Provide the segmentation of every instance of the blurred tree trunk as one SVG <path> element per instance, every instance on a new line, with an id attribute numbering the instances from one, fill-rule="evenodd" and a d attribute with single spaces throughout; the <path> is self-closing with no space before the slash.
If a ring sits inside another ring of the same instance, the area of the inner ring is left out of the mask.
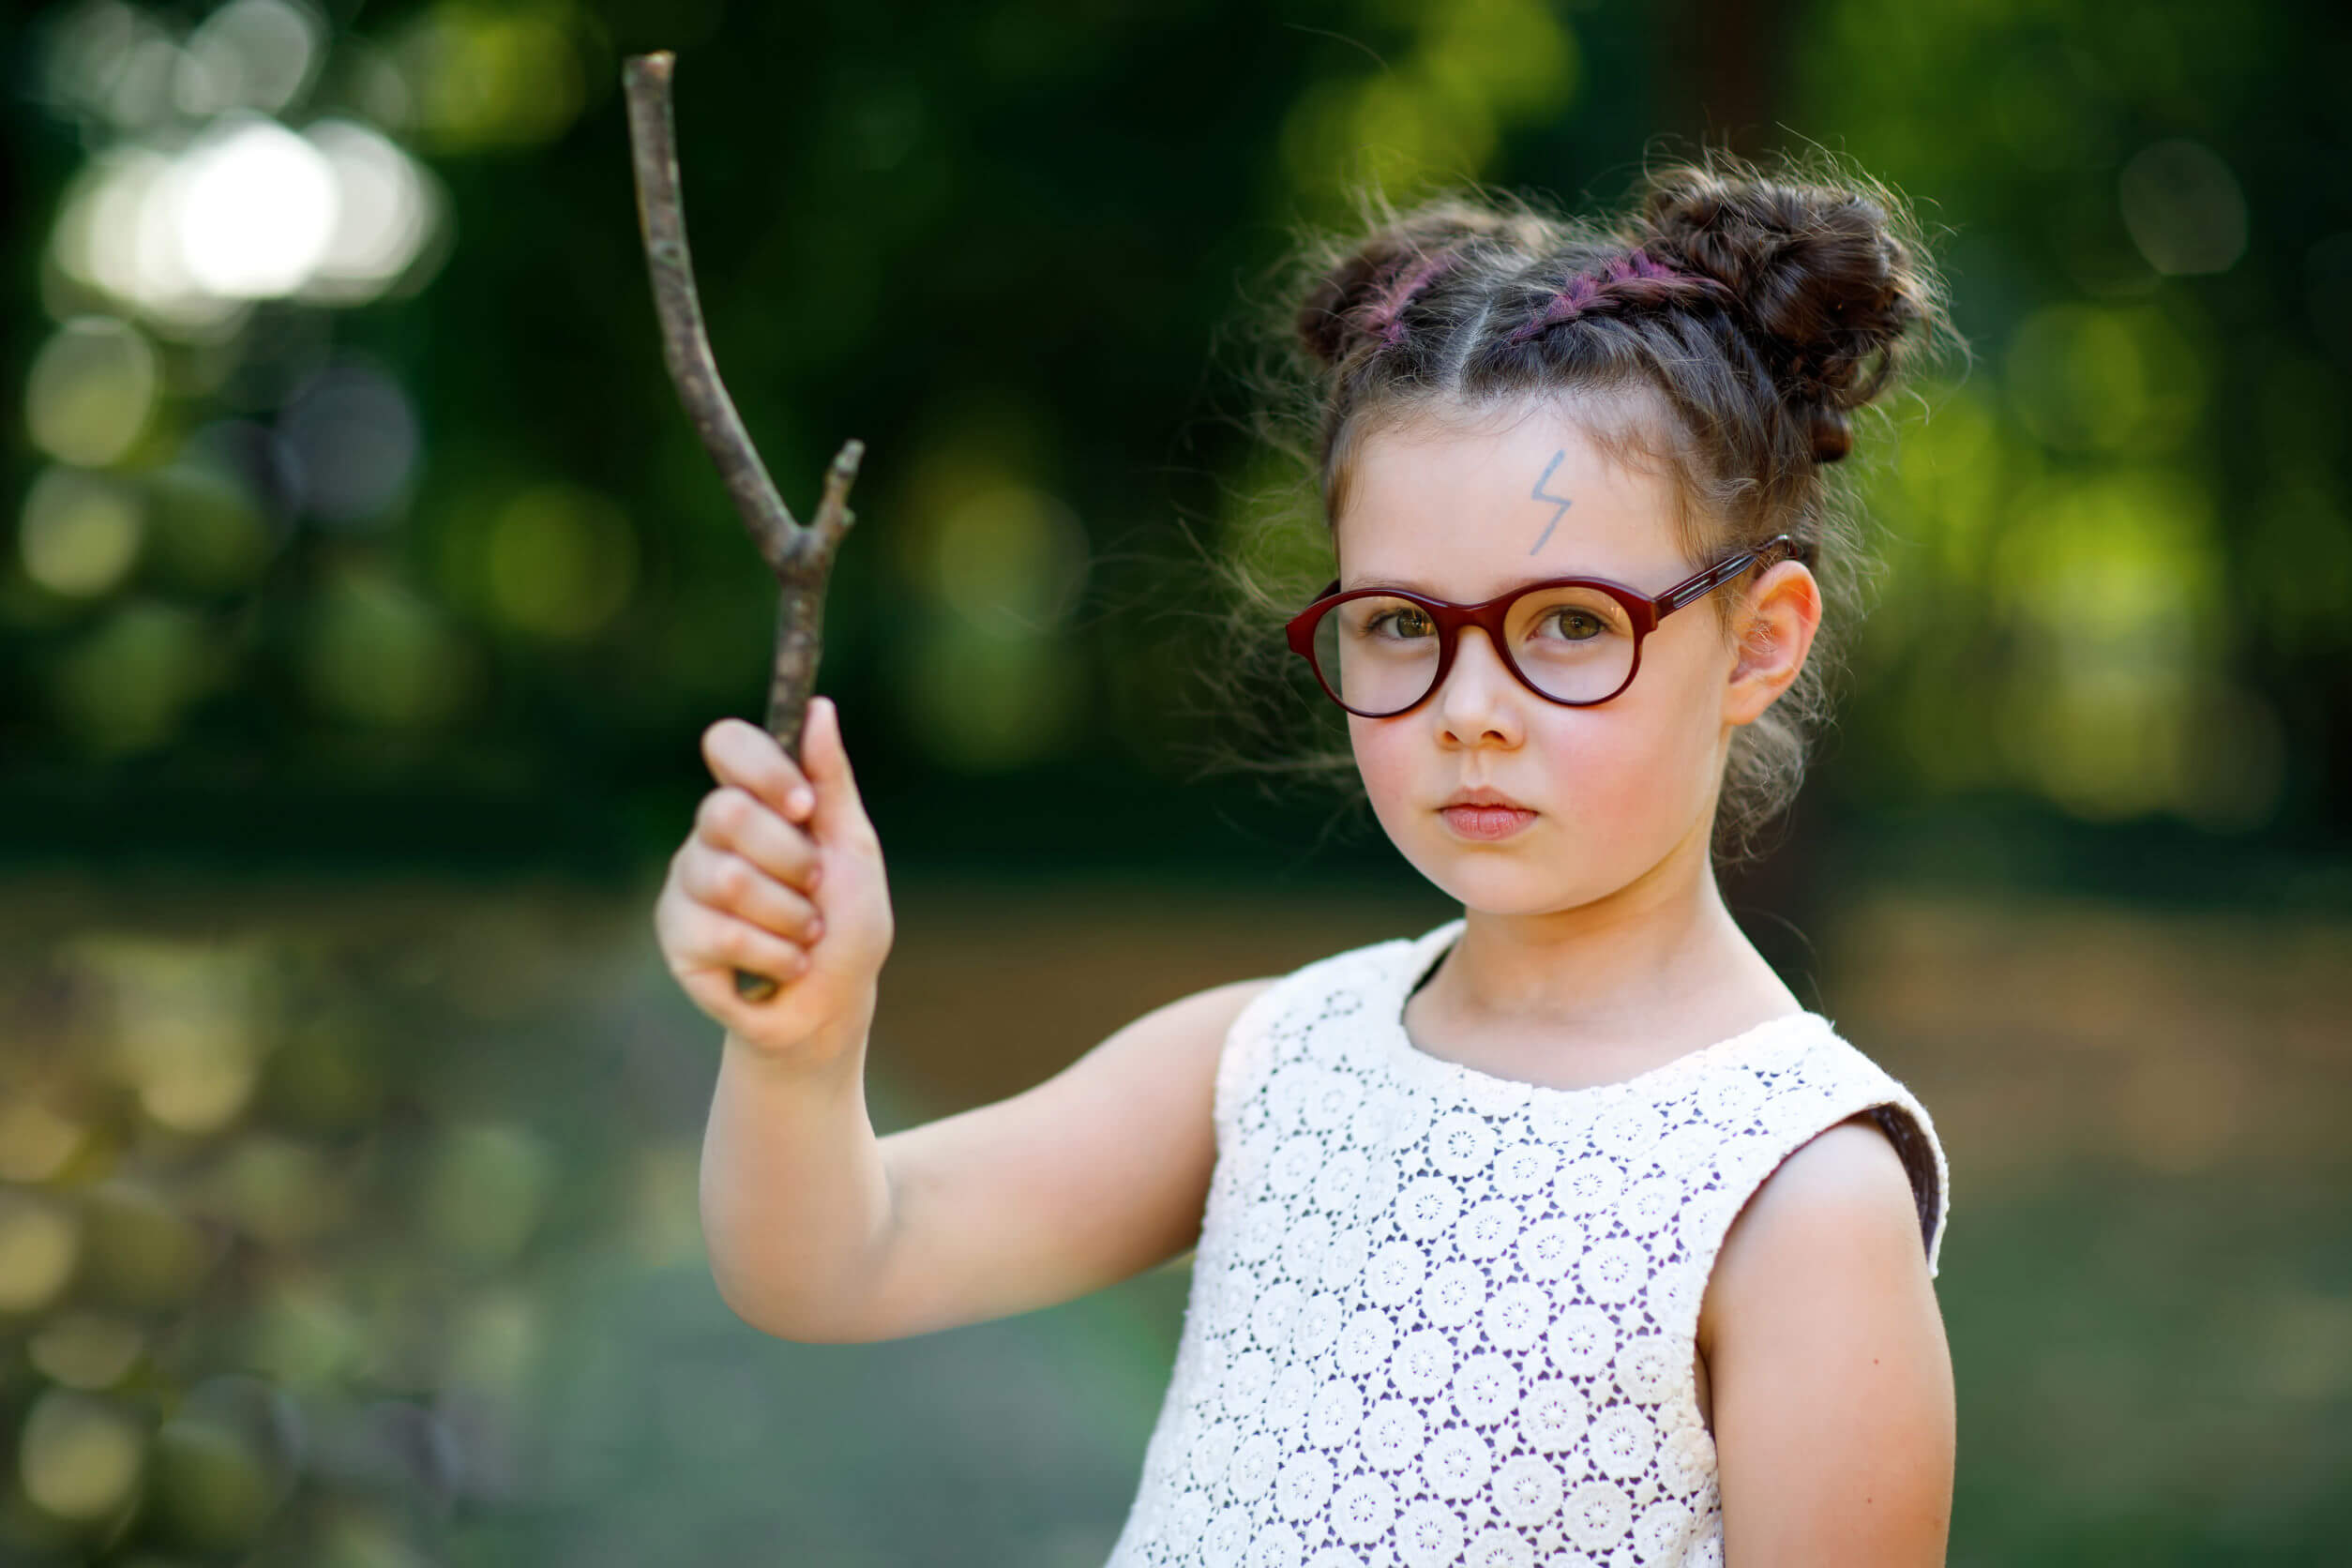
<path id="1" fill-rule="evenodd" d="M 1658 8 L 1659 101 L 1666 114 L 1666 128 L 1683 137 L 1751 157 L 1780 143 L 1777 118 L 1783 108 L 1789 32 L 1797 12 L 1787 0 L 1673 0 Z"/>

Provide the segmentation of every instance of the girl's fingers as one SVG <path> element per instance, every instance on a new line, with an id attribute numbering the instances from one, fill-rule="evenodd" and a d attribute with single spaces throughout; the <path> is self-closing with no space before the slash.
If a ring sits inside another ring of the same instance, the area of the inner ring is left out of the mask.
<path id="1" fill-rule="evenodd" d="M 816 846 L 809 837 L 742 789 L 730 786 L 710 792 L 697 810 L 697 836 L 712 849 L 732 851 L 774 879 L 808 892 L 814 890 L 819 858 Z"/>
<path id="2" fill-rule="evenodd" d="M 745 921 L 706 909 L 690 921 L 678 956 L 685 968 L 711 972 L 745 969 L 787 985 L 806 972 L 809 960 L 801 947 Z"/>
<path id="3" fill-rule="evenodd" d="M 814 793 L 807 777 L 775 739 L 763 730 L 742 719 L 730 717 L 714 722 L 702 734 L 701 750 L 716 782 L 743 790 L 789 821 L 807 821 L 814 807 Z"/>
<path id="4" fill-rule="evenodd" d="M 864 807 L 842 734 L 837 705 L 828 697 L 812 698 L 804 724 L 803 756 L 816 810 L 810 826 L 832 843 L 875 845 L 876 833 Z"/>
<path id="5" fill-rule="evenodd" d="M 721 913 L 739 918 L 770 932 L 811 945 L 822 933 L 822 919 L 812 900 L 771 877 L 739 854 L 699 847 L 679 863 L 679 884 L 693 899 Z"/>

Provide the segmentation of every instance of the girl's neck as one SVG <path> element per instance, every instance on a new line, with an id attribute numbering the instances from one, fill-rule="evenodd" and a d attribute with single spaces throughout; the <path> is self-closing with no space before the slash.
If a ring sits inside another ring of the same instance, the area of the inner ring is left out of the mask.
<path id="1" fill-rule="evenodd" d="M 1549 1074 L 1567 1064 L 1575 1075 L 1606 1082 L 1731 1035 L 1802 1005 L 1737 926 L 1723 902 L 1709 862 L 1701 853 L 1679 874 L 1648 876 L 1606 898 L 1573 909 L 1529 914 L 1498 913 L 1465 908 L 1463 935 L 1407 1008 L 1408 1032 L 1425 1050 L 1474 1065 L 1473 1053 L 1507 1068 L 1514 1063 Z M 1571 1058 L 1588 1058 L 1591 1074 L 1576 1073 Z"/>

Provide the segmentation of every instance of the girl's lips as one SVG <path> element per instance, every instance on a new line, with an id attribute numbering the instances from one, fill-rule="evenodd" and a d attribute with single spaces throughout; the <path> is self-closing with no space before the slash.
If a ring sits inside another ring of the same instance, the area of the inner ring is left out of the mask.
<path id="1" fill-rule="evenodd" d="M 1460 806 L 1440 808 L 1440 815 L 1456 834 L 1469 838 L 1490 840 L 1506 837 L 1519 831 L 1534 820 L 1537 813 L 1531 810 L 1500 807 Z"/>

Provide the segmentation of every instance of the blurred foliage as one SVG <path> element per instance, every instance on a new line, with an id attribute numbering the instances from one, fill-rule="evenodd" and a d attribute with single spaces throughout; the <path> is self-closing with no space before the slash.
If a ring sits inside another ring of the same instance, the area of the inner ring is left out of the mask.
<path id="1" fill-rule="evenodd" d="M 2307 182 L 2352 133 L 2331 67 L 2287 41 L 2343 38 L 2342 16 L 2279 7 L 2235 10 L 2076 4 L 2002 26 L 1967 6 L 1889 18 L 1876 8 L 1830 4 L 1797 56 L 1794 94 L 1867 166 L 1922 199 L 1926 217 L 1947 228 L 1962 325 L 1978 346 L 1972 372 L 1909 431 L 1874 495 L 1896 539 L 1890 598 L 1873 621 L 1853 726 L 1892 742 L 1869 746 L 1874 793 L 2022 787 L 2093 822 L 2163 814 L 2218 835 L 2341 823 L 2346 706 L 2339 639 L 2352 597 L 2352 523 L 2343 501 L 2352 326 L 2340 275 L 2352 239 L 2352 205 Z"/>
<path id="2" fill-rule="evenodd" d="M 39 929 L 11 919 L 8 948 L 22 956 L 0 995 L 0 1337 L 11 1474 L 0 1497 L 0 1561 L 359 1564 L 418 1561 L 426 1535 L 461 1508 L 519 1502 L 527 1399 L 566 1284 L 603 1245 L 655 1265 L 695 1244 L 690 1165 L 632 1119 L 649 1101 L 608 1093 L 632 1075 L 626 1033 L 577 1044 L 581 1018 L 610 1000 L 565 961 L 582 945 L 609 945 L 611 913 L 571 905 L 460 909 L 377 888 L 358 922 L 222 913 L 210 892 L 176 910 L 158 899 L 137 927 L 110 921 L 86 885 L 41 888 Z"/>
<path id="3" fill-rule="evenodd" d="M 1304 6 L 1007 4 L 901 11 L 442 0 L 357 8 L 262 0 L 189 10 L 80 0 L 22 26 L 11 140 L 23 195 L 6 371 L 25 400 L 6 439 L 12 549 L 0 552 L 1 785 L 19 852 L 135 851 L 557 860 L 621 872 L 674 838 L 695 783 L 694 733 L 761 701 L 773 593 L 663 374 L 636 229 L 616 71 L 626 52 L 676 48 L 681 161 L 712 336 L 738 402 L 790 502 L 805 510 L 840 438 L 867 440 L 859 517 L 830 598 L 825 668 L 892 841 L 919 855 L 973 854 L 972 807 L 1001 825 L 996 852 L 1107 860 L 1259 854 L 1322 813 L 1192 776 L 1218 725 L 1171 696 L 1208 651 L 1171 609 L 1214 589 L 1189 541 L 1243 550 L 1245 500 L 1269 476 L 1244 432 L 1244 326 L 1290 225 L 1341 218 L 1345 181 L 1479 177 L 1583 201 L 1614 199 L 1661 132 L 1845 153 L 1919 205 L 1975 353 L 1862 443 L 1892 565 L 1803 834 L 1889 813 L 2005 810 L 2219 851 L 2335 842 L 2352 767 L 2352 540 L 2343 445 L 2352 335 L 2352 209 L 2330 173 L 2346 147 L 2338 8 L 2062 0 L 2028 13 L 1962 5 L 1898 14 L 1846 0 L 1647 10 L 1527 0 L 1326 0 Z M 1136 836 L 1191 783 L 1209 832 Z"/>

